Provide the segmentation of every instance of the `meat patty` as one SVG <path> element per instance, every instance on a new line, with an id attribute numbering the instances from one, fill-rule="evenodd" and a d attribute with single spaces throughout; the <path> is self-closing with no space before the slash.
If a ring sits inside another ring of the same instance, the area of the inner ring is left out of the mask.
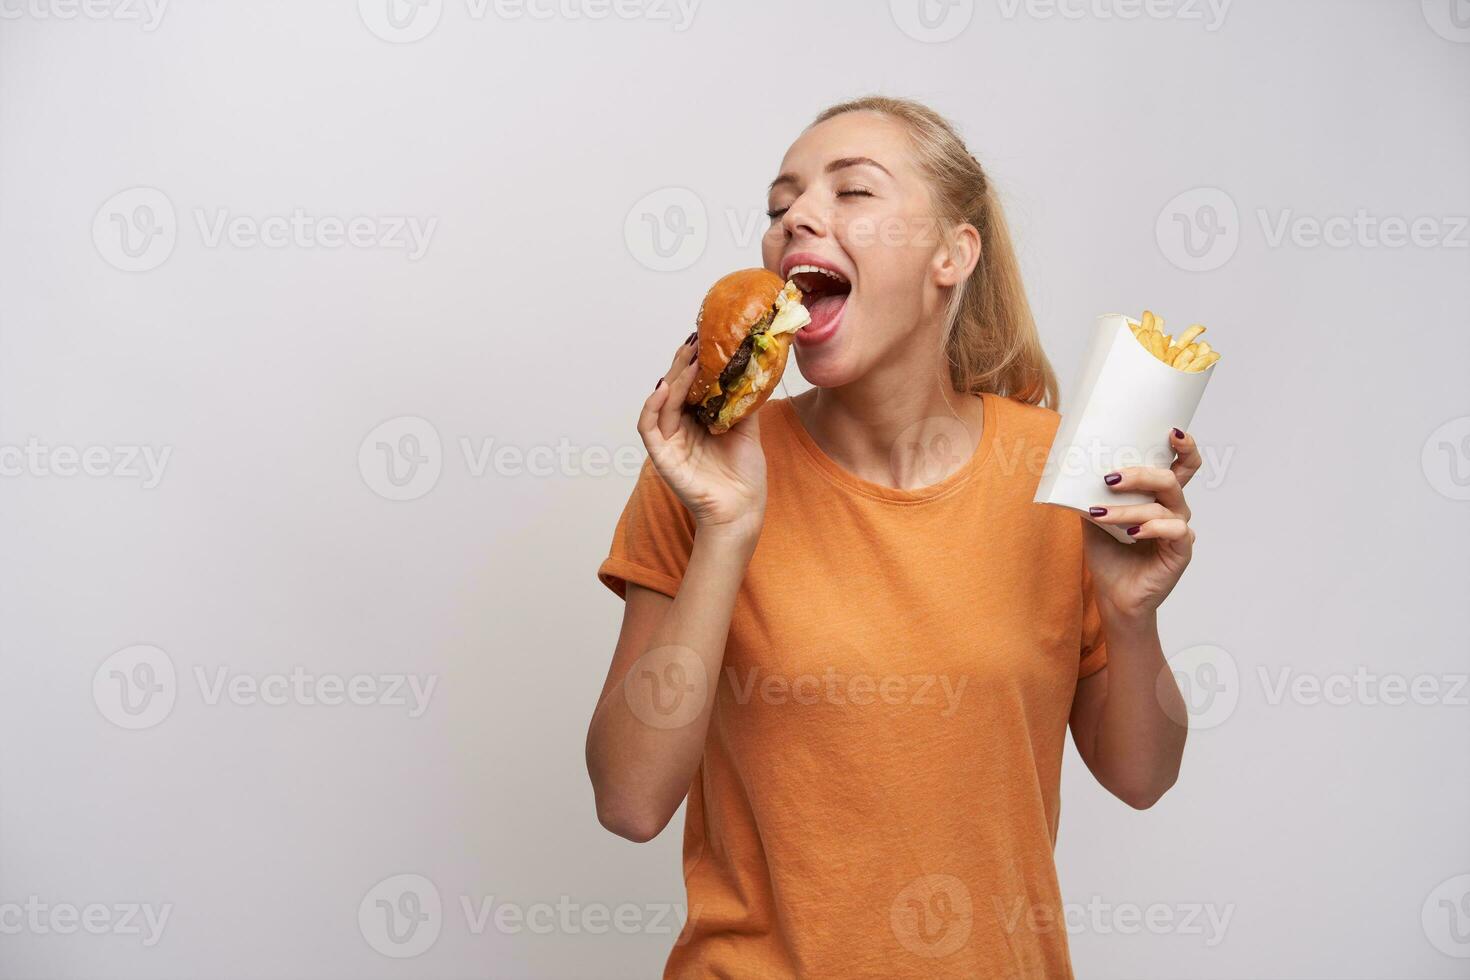
<path id="1" fill-rule="evenodd" d="M 741 343 L 717 378 L 722 393 L 708 399 L 701 405 L 692 407 L 695 417 L 702 424 L 709 426 L 716 423 L 720 412 L 726 404 L 728 391 L 740 378 L 745 372 L 753 353 L 755 337 L 766 330 L 769 326 L 775 311 L 773 310 L 753 326 L 751 331 Z"/>

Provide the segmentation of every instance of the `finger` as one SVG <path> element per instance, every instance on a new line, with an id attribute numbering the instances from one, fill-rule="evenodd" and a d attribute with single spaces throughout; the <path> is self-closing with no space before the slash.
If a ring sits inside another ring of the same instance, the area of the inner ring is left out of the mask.
<path id="1" fill-rule="evenodd" d="M 1154 539 L 1169 541 L 1181 544 L 1187 547 L 1192 545 L 1195 536 L 1193 531 L 1185 520 L 1176 517 L 1150 520 L 1139 525 L 1131 526 L 1126 530 L 1129 535 L 1139 540 Z"/>
<path id="2" fill-rule="evenodd" d="M 1088 513 L 1098 523 L 1128 527 L 1142 524 L 1150 520 L 1174 518 L 1180 516 L 1169 510 L 1160 503 L 1114 506 L 1093 506 Z"/>
<path id="3" fill-rule="evenodd" d="M 684 405 L 684 395 L 674 391 L 666 391 L 678 381 L 680 376 L 689 365 L 689 360 L 700 342 L 698 331 L 691 331 L 673 351 L 673 360 L 669 360 L 669 368 L 654 388 L 654 394 L 660 395 L 659 404 L 654 412 L 661 435 L 667 438 L 678 430 L 677 425 L 664 425 L 663 421 L 671 402 L 675 407 Z"/>
<path id="4" fill-rule="evenodd" d="M 1124 467 L 1106 476 L 1103 482 L 1115 492 L 1133 491 L 1156 494 L 1156 501 L 1177 514 L 1190 515 L 1178 479 L 1171 469 L 1159 467 Z"/>
<path id="5" fill-rule="evenodd" d="M 1175 474 L 1181 487 L 1185 486 L 1201 467 L 1202 458 L 1194 438 L 1176 427 L 1170 433 L 1169 441 L 1176 454 L 1176 458 L 1170 468 Z"/>
<path id="6" fill-rule="evenodd" d="M 670 387 L 665 377 L 661 376 L 657 381 L 654 389 L 644 401 L 638 420 L 637 429 L 650 456 L 656 455 L 665 440 L 659 424 L 659 415 L 670 395 Z"/>
<path id="7" fill-rule="evenodd" d="M 686 363 L 681 367 L 676 366 L 674 375 L 665 386 L 669 389 L 668 396 L 660 410 L 658 420 L 660 429 L 665 437 L 672 437 L 680 428 L 681 418 L 685 413 L 685 399 L 698 372 L 697 351 L 686 357 Z"/>
<path id="8" fill-rule="evenodd" d="M 669 373 L 665 377 L 670 377 L 682 369 L 683 365 L 687 364 L 690 354 L 697 349 L 698 334 L 695 330 L 688 335 L 674 353 Z"/>
<path id="9" fill-rule="evenodd" d="M 682 372 L 689 362 L 692 354 L 698 349 L 697 332 L 692 332 L 675 351 L 668 369 L 663 376 L 665 382 L 672 383 Z"/>

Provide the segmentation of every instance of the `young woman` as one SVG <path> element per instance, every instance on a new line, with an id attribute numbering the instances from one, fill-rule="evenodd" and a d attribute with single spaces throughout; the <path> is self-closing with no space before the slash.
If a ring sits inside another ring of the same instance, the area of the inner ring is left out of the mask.
<path id="1" fill-rule="evenodd" d="M 784 277 L 805 264 L 832 273 L 802 273 L 813 322 L 795 336 L 795 356 L 813 391 L 768 402 L 725 435 L 711 436 L 681 409 L 696 369 L 695 335 L 684 343 L 644 404 L 638 427 L 649 453 L 598 577 L 626 600 L 621 632 L 587 741 L 587 760 L 602 825 L 635 842 L 655 837 L 688 794 L 683 859 L 689 919 L 667 963 L 667 977 L 1071 977 L 1054 857 L 1060 770 L 1067 725 L 1086 765 L 1107 790 L 1135 808 L 1149 807 L 1175 782 L 1185 739 L 1183 704 L 1161 653 L 1155 614 L 1190 560 L 1194 536 L 1181 489 L 1200 465 L 1194 440 L 1174 429 L 1172 467 L 1123 469 L 1098 481 L 1097 520 L 1126 528 L 1140 543 L 1124 546 L 1068 511 L 1031 503 L 1058 420 L 1054 375 L 1041 349 L 995 190 L 946 120 L 915 102 L 870 97 L 826 109 L 789 149 L 769 193 L 771 223 L 762 243 L 764 265 Z M 1111 492 L 1149 490 L 1157 504 L 1113 507 Z"/>

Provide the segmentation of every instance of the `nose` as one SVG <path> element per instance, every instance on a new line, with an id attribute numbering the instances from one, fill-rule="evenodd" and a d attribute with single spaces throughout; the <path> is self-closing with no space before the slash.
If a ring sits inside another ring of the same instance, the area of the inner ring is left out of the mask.
<path id="1" fill-rule="evenodd" d="M 811 237 L 824 237 L 827 232 L 827 216 L 817 206 L 811 192 L 805 192 L 792 201 L 781 220 L 781 224 L 788 239 L 794 239 L 803 235 Z"/>

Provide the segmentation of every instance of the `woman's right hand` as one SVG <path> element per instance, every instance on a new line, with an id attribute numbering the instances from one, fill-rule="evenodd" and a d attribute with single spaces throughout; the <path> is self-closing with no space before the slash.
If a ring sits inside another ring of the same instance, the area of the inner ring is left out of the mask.
<path id="1" fill-rule="evenodd" d="M 678 348 L 670 367 L 645 402 L 637 426 L 654 467 L 687 508 L 701 530 L 752 537 L 758 535 L 764 516 L 766 497 L 766 465 L 759 432 L 758 412 L 751 414 L 723 434 L 713 435 L 685 409 L 685 398 L 698 372 L 697 335 Z"/>

